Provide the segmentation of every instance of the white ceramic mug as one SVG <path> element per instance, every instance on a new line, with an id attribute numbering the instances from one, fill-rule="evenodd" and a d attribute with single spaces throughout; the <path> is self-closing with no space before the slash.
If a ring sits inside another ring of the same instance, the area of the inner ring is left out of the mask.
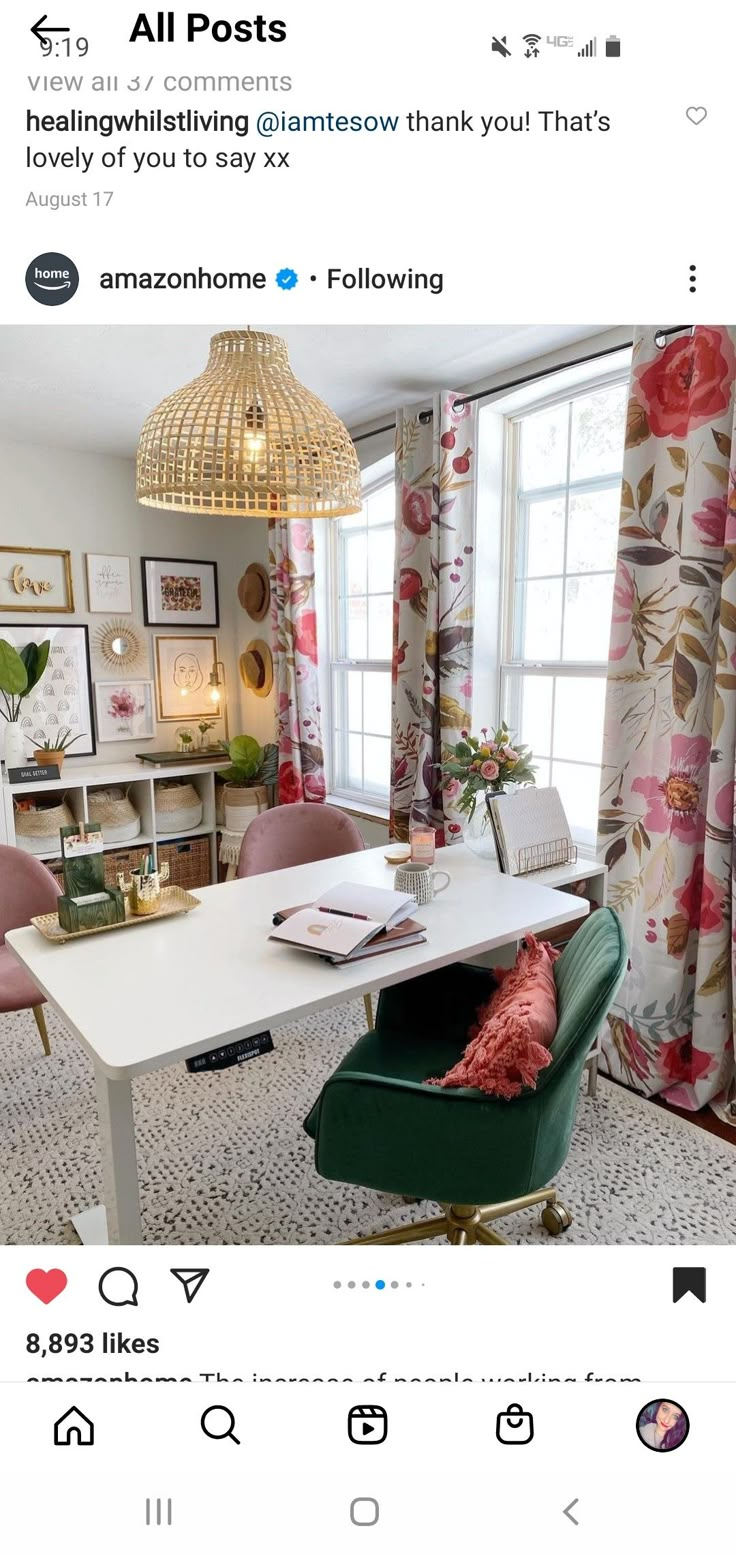
<path id="1" fill-rule="evenodd" d="M 413 895 L 418 905 L 425 905 L 450 884 L 450 876 L 447 872 L 433 869 L 429 864 L 410 862 L 398 867 L 395 874 L 394 889 Z"/>

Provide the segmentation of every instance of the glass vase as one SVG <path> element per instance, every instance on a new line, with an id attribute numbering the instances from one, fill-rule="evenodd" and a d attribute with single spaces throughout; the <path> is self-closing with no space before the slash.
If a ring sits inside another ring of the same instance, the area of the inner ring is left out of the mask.
<path id="1" fill-rule="evenodd" d="M 494 830 L 485 801 L 482 797 L 477 803 L 464 831 L 464 842 L 477 856 L 495 864 L 499 863 Z"/>

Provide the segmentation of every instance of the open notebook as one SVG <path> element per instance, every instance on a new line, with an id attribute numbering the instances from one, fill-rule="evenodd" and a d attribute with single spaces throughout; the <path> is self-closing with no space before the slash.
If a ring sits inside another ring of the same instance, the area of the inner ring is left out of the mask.
<path id="1" fill-rule="evenodd" d="M 412 895 L 391 890 L 346 883 L 333 887 L 311 905 L 284 909 L 274 917 L 274 929 L 269 937 L 316 954 L 337 963 L 423 942 L 426 936 L 423 926 L 411 917 L 416 904 Z"/>
<path id="2" fill-rule="evenodd" d="M 506 873 L 517 875 L 571 862 L 576 855 L 566 815 L 557 789 L 553 787 L 539 788 L 528 786 L 509 793 L 487 796 L 487 804 L 497 843 L 501 868 Z"/>

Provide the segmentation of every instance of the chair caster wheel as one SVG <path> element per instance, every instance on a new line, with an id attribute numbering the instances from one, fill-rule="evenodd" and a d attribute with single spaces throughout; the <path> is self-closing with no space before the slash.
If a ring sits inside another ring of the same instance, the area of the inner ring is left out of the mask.
<path id="1" fill-rule="evenodd" d="M 572 1223 L 572 1216 L 564 1205 L 559 1202 L 553 1205 L 546 1205 L 542 1212 L 542 1224 L 550 1236 L 559 1236 L 569 1229 Z"/>

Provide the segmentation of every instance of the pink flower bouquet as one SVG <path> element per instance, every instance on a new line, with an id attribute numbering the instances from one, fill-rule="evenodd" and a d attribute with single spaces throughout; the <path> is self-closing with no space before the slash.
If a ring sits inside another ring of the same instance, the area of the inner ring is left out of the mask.
<path id="1" fill-rule="evenodd" d="M 528 746 L 516 743 L 506 725 L 502 723 L 492 734 L 484 727 L 479 738 L 464 730 L 454 747 L 447 747 L 440 765 L 443 776 L 443 788 L 457 808 L 472 818 L 478 796 L 490 792 L 500 793 L 511 784 L 533 784 L 535 780 L 532 753 Z"/>

